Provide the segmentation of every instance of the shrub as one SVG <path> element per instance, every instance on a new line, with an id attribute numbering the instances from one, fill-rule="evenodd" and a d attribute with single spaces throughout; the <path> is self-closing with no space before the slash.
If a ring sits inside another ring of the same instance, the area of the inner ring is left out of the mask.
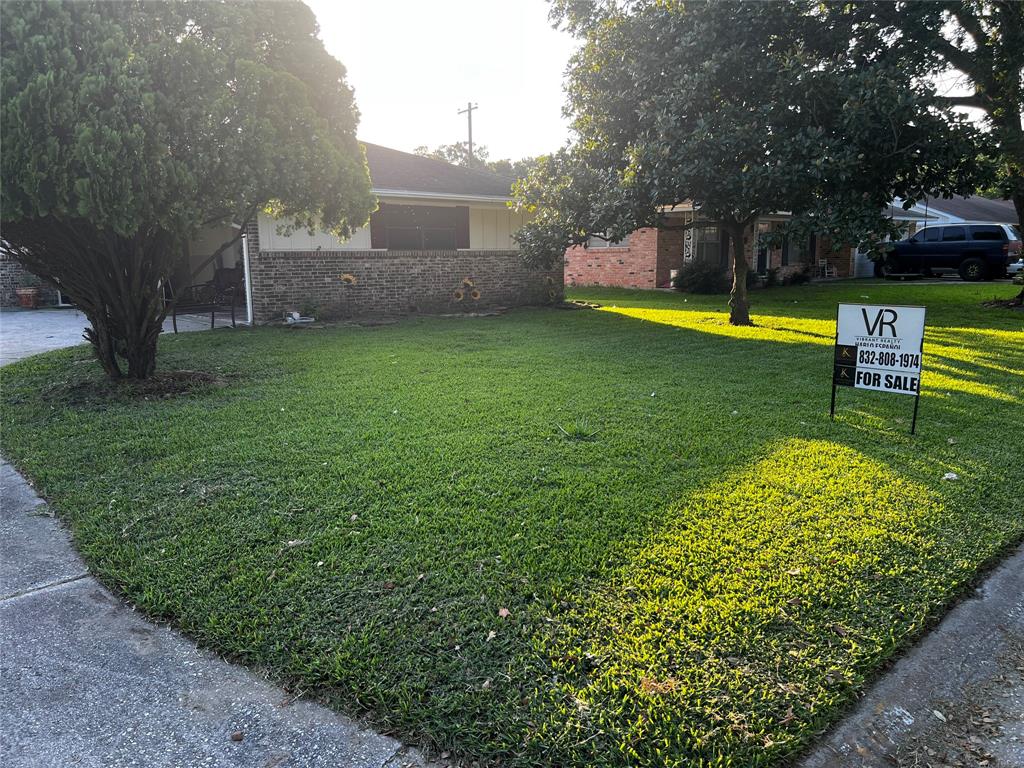
<path id="1" fill-rule="evenodd" d="M 716 259 L 695 259 L 685 263 L 678 273 L 673 283 L 673 287 L 680 291 L 698 294 L 709 294 L 728 293 L 731 287 L 729 274 Z"/>
<path id="2" fill-rule="evenodd" d="M 811 279 L 811 272 L 810 265 L 804 265 L 799 270 L 793 271 L 786 275 L 783 281 L 783 285 L 800 285 L 809 283 Z"/>

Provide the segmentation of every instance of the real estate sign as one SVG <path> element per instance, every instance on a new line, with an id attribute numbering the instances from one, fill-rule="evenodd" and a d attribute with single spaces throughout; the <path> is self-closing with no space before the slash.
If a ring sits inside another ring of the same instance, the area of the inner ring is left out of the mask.
<path id="1" fill-rule="evenodd" d="M 919 397 L 925 315 L 925 307 L 880 305 L 838 304 L 837 329 L 834 355 L 832 413 L 834 417 L 836 387 L 843 386 Z M 916 424 L 917 402 L 915 402 L 913 432 Z"/>

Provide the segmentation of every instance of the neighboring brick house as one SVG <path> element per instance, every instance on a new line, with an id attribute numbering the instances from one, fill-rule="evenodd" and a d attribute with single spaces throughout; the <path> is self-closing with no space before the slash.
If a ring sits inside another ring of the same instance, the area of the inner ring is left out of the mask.
<path id="1" fill-rule="evenodd" d="M 16 289 L 22 287 L 37 287 L 39 291 L 39 305 L 54 305 L 58 303 L 59 297 L 57 291 L 29 272 L 16 261 L 10 255 L 0 251 L 0 307 L 9 307 L 18 305 Z"/>
<path id="2" fill-rule="evenodd" d="M 680 205 L 662 215 L 662 227 L 638 229 L 621 242 L 607 242 L 599 238 L 591 238 L 587 245 L 570 248 L 566 251 L 564 277 L 566 284 L 640 288 L 670 288 L 674 274 L 693 258 L 718 258 L 724 270 L 729 270 L 730 256 L 728 239 L 719 228 L 710 223 L 692 225 L 696 214 L 690 205 Z M 773 269 L 781 280 L 789 273 L 807 269 L 813 277 L 848 277 L 853 275 L 854 261 L 852 249 L 845 246 L 834 251 L 826 238 L 812 237 L 805 243 L 790 242 L 788 238 L 779 246 L 768 248 L 754 234 L 765 234 L 785 221 L 785 216 L 764 217 L 749 231 L 747 250 L 748 264 L 755 273 L 765 275 Z"/>
<path id="3" fill-rule="evenodd" d="M 281 319 L 285 312 L 311 312 L 321 317 L 420 312 L 452 313 L 561 301 L 563 294 L 562 270 L 545 271 L 530 269 L 523 263 L 512 235 L 524 224 L 523 215 L 509 209 L 512 179 L 370 144 L 365 146 L 373 191 L 380 203 L 369 223 L 343 242 L 328 232 L 283 232 L 272 218 L 262 213 L 249 225 L 242 241 L 213 259 L 218 248 L 238 231 L 228 226 L 206 229 L 191 243 L 189 259 L 172 281 L 175 287 L 211 281 L 224 270 L 242 278 L 245 298 L 239 313 L 257 324 Z M 5 303 L 20 277 L 20 265 L 0 261 Z"/>

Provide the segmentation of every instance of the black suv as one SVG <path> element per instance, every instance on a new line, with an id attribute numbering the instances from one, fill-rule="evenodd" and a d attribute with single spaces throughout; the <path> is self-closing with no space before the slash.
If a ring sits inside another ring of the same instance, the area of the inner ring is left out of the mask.
<path id="1" fill-rule="evenodd" d="M 963 222 L 963 223 L 927 226 L 909 238 L 889 244 L 890 250 L 876 265 L 876 275 L 919 274 L 929 275 L 955 271 L 965 280 L 972 281 L 1005 277 L 1007 265 L 1021 257 L 1021 234 L 1015 225 L 989 222 Z"/>

